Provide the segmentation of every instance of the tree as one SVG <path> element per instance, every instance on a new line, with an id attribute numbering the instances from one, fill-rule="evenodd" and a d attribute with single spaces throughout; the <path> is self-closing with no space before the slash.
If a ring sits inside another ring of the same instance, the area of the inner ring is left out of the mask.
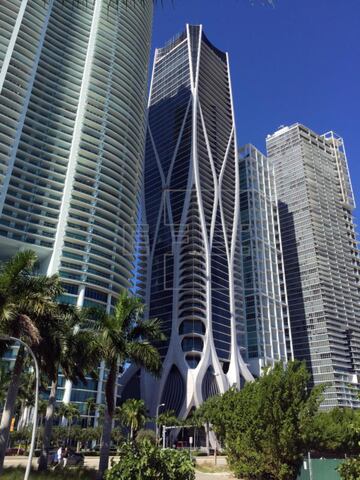
<path id="1" fill-rule="evenodd" d="M 94 397 L 90 397 L 85 400 L 85 401 L 87 416 L 87 427 L 90 427 L 91 415 L 95 413 L 97 405 L 96 400 Z"/>
<path id="2" fill-rule="evenodd" d="M 98 479 L 103 479 L 104 473 L 108 466 L 112 426 L 115 407 L 118 374 L 123 370 L 126 363 L 133 362 L 154 374 L 159 374 L 161 367 L 161 360 L 157 348 L 151 343 L 164 339 L 160 326 L 160 322 L 154 319 L 143 320 L 144 305 L 138 298 L 132 297 L 126 292 L 122 292 L 112 314 L 107 314 L 103 311 L 94 312 L 96 316 L 95 328 L 97 332 L 100 349 L 108 371 L 105 389 L 105 396 L 106 404 L 100 453 Z"/>
<path id="3" fill-rule="evenodd" d="M 358 480 L 360 477 L 360 458 L 356 457 L 358 458 L 348 458 L 342 463 L 340 465 L 337 469 L 339 473 L 342 480 Z"/>
<path id="4" fill-rule="evenodd" d="M 146 411 L 145 404 L 143 400 L 131 399 L 127 399 L 120 408 L 119 415 L 120 420 L 123 425 L 130 428 L 130 440 L 133 440 L 138 430 L 143 427 L 146 421 Z"/>
<path id="5" fill-rule="evenodd" d="M 163 426 L 182 426 L 184 422 L 180 420 L 176 415 L 175 411 L 173 410 L 168 410 L 158 415 L 157 421 L 160 428 Z"/>
<path id="6" fill-rule="evenodd" d="M 187 452 L 170 449 L 161 449 L 145 439 L 143 442 L 138 443 L 132 442 L 123 444 L 119 451 L 120 461 L 112 466 L 105 476 L 105 480 L 115 480 L 117 479 L 126 480 L 195 480 L 195 474 L 194 466 Z"/>
<path id="7" fill-rule="evenodd" d="M 140 429 L 137 433 L 136 438 L 136 442 L 139 443 L 146 441 L 147 441 L 153 444 L 154 445 L 156 445 L 156 436 L 154 431 L 149 429 Z"/>
<path id="8" fill-rule="evenodd" d="M 11 336 L 22 339 L 32 348 L 40 343 L 40 336 L 37 324 L 37 318 L 47 312 L 51 312 L 56 306 L 56 299 L 61 292 L 61 286 L 58 276 L 47 277 L 35 274 L 36 254 L 30 250 L 20 252 L 8 261 L 0 264 L 0 334 Z M 0 475 L 2 472 L 4 459 L 9 437 L 10 425 L 14 412 L 20 381 L 25 359 L 25 351 L 21 346 L 17 354 L 11 377 L 3 410 L 0 427 Z"/>
<path id="9" fill-rule="evenodd" d="M 309 444 L 312 449 L 321 452 L 330 452 L 337 453 L 341 455 L 345 454 L 349 455 L 359 453 L 360 449 L 359 445 L 360 437 L 360 416 L 358 411 L 350 408 L 334 408 L 329 411 L 322 411 L 317 414 L 314 419 L 309 436 Z"/>
<path id="10" fill-rule="evenodd" d="M 214 431 L 224 439 L 230 467 L 234 470 L 238 478 L 252 479 L 291 480 L 295 479 L 303 458 L 303 454 L 307 451 L 307 439 L 322 396 L 320 387 L 309 390 L 308 385 L 310 378 L 304 363 L 297 362 L 290 362 L 285 366 L 279 363 L 272 368 L 265 371 L 263 376 L 251 383 L 247 383 L 241 391 L 231 389 L 223 395 L 214 400 L 209 400 L 212 404 L 208 411 Z"/>
<path id="11" fill-rule="evenodd" d="M 72 403 L 67 404 L 63 403 L 61 403 L 58 409 L 58 416 L 61 417 L 65 418 L 67 422 L 67 434 L 68 442 L 70 441 L 71 435 L 71 428 L 73 424 L 74 420 L 75 420 L 80 417 L 80 412 L 78 406 Z"/>
<path id="12" fill-rule="evenodd" d="M 206 441 L 206 446 L 207 452 L 209 455 L 210 447 L 210 423 L 215 422 L 217 432 L 217 436 L 219 440 L 223 440 L 225 436 L 225 431 L 224 426 L 222 422 L 222 413 L 219 409 L 219 405 L 221 405 L 219 394 L 215 396 L 209 397 L 207 401 L 202 404 L 195 412 L 193 416 L 193 423 L 197 425 L 205 425 Z M 228 398 L 230 398 L 231 392 L 236 394 L 236 389 L 231 389 L 228 394 Z"/>
<path id="13" fill-rule="evenodd" d="M 342 480 L 358 480 L 360 477 L 360 456 L 352 458 L 347 458 L 337 469 L 339 473 Z M 349 425 L 351 431 L 356 435 L 358 442 L 358 446 L 360 446 L 359 438 L 360 434 L 359 414 L 360 413 L 356 412 L 356 418 L 354 422 Z"/>
<path id="14" fill-rule="evenodd" d="M 11 375 L 7 367 L 4 362 L 0 362 L 0 410 L 6 398 L 6 392 L 10 381 Z"/>
<path id="15" fill-rule="evenodd" d="M 86 326 L 87 311 L 70 305 L 58 305 L 56 311 L 52 313 L 51 323 L 48 319 L 42 323 L 42 327 L 51 324 L 50 328 L 41 328 L 42 340 L 36 349 L 36 353 L 40 360 L 42 369 L 46 373 L 51 384 L 46 414 L 42 450 L 39 463 L 39 471 L 47 470 L 48 451 L 50 449 L 59 373 L 60 369 L 65 378 L 76 384 L 80 382 L 87 383 L 86 375 L 90 374 L 94 377 L 100 360 L 98 346 L 94 332 L 85 328 Z"/>

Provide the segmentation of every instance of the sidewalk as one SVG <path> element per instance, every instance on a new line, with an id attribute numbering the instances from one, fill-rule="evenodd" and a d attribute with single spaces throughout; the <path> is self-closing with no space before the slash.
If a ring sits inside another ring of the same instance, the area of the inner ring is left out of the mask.
<path id="1" fill-rule="evenodd" d="M 229 480 L 235 478 L 231 476 L 231 475 L 223 473 L 204 473 L 196 472 L 196 480 Z"/>

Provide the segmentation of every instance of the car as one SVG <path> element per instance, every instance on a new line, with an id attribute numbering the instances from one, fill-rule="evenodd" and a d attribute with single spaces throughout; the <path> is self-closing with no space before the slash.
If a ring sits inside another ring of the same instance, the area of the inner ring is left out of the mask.
<path id="1" fill-rule="evenodd" d="M 69 450 L 67 460 L 66 466 L 69 467 L 80 467 L 84 466 L 84 456 L 82 453 L 74 452 L 73 450 Z M 48 465 L 52 465 L 53 466 L 57 465 L 57 450 L 51 450 L 48 454 Z M 62 461 L 60 466 L 63 465 Z"/>

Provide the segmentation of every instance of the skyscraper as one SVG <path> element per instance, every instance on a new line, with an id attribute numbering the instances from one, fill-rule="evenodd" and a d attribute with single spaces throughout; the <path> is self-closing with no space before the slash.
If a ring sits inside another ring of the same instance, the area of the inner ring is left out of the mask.
<path id="1" fill-rule="evenodd" d="M 60 273 L 65 291 L 62 301 L 80 306 L 95 305 L 111 308 L 120 289 L 130 287 L 134 258 L 134 236 L 142 176 L 147 74 L 152 22 L 152 1 L 111 3 L 106 0 L 90 2 L 77 2 L 58 0 L 14 0 L 0 2 L 1 33 L 0 40 L 0 257 L 5 259 L 20 249 L 31 248 L 38 253 L 42 273 Z M 72 391 L 69 382 L 65 390 L 65 400 L 82 401 L 92 395 L 101 401 L 102 383 L 91 380 L 87 388 Z"/>
<path id="2" fill-rule="evenodd" d="M 251 372 L 256 376 L 260 376 L 263 367 L 272 365 L 277 361 L 286 362 L 293 358 L 291 335 L 286 295 L 286 288 L 283 269 L 283 262 L 281 242 L 279 235 L 279 227 L 277 201 L 273 165 L 263 154 L 252 145 L 247 145 L 239 149 L 240 191 L 240 201 L 241 255 L 239 259 L 241 263 L 240 269 L 243 280 L 244 310 L 246 337 L 246 350 L 244 350 Z"/>
<path id="3" fill-rule="evenodd" d="M 251 375 L 241 356 L 237 341 L 237 324 L 234 288 L 234 259 L 238 252 L 239 178 L 235 129 L 228 56 L 213 45 L 206 37 L 201 26 L 187 25 L 185 30 L 162 48 L 156 50 L 148 109 L 148 123 L 145 162 L 144 193 L 144 219 L 148 225 L 149 246 L 147 272 L 146 303 L 149 307 L 149 316 L 161 319 L 168 339 L 159 346 L 164 363 L 161 380 L 140 380 L 135 368 L 126 373 L 128 378 L 133 375 L 124 391 L 124 398 L 146 384 L 145 397 L 152 413 L 159 404 L 185 418 L 191 409 L 212 395 L 224 391 L 233 384 L 239 385 L 241 377 L 250 379 Z"/>
<path id="4" fill-rule="evenodd" d="M 293 344 L 295 357 L 307 361 L 315 384 L 328 382 L 323 407 L 328 408 L 336 406 L 360 406 L 358 398 L 360 365 L 360 331 L 359 286 L 360 262 L 353 218 L 354 202 L 343 139 L 331 132 L 320 136 L 303 125 L 296 124 L 289 127 L 284 127 L 267 138 L 268 156 L 274 162 L 276 185 L 279 203 L 281 233 Z"/>

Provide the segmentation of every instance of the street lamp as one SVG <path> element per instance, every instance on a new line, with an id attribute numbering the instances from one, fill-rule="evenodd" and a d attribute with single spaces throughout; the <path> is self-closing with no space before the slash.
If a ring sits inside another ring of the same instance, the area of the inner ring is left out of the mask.
<path id="1" fill-rule="evenodd" d="M 156 409 L 156 445 L 158 445 L 159 429 L 158 423 L 159 409 L 160 408 L 166 405 L 164 404 L 166 403 L 161 403 L 163 404 L 159 404 Z"/>
<path id="2" fill-rule="evenodd" d="M 28 480 L 30 474 L 32 463 L 32 459 L 34 452 L 35 445 L 38 416 L 39 390 L 39 372 L 38 363 L 34 354 L 32 350 L 25 342 L 18 338 L 10 336 L 4 335 L 0 335 L 1 340 L 18 342 L 29 352 L 34 362 L 35 370 L 35 378 L 36 382 L 35 391 L 35 400 L 33 422 L 33 426 L 32 433 L 31 442 L 27 465 L 24 477 L 24 480 Z"/>

